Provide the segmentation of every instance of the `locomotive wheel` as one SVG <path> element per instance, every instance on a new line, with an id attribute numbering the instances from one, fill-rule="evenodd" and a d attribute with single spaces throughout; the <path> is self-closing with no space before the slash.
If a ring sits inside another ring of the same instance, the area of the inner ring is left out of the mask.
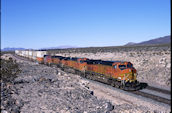
<path id="1" fill-rule="evenodd" d="M 94 80 L 94 76 L 90 76 L 89 79 Z"/>
<path id="2" fill-rule="evenodd" d="M 89 79 L 90 79 L 90 75 L 87 75 L 86 78 Z"/>
<path id="3" fill-rule="evenodd" d="M 115 86 L 116 88 L 120 88 L 120 86 L 116 84 Z"/>
<path id="4" fill-rule="evenodd" d="M 114 82 L 112 81 L 110 85 L 113 87 L 115 86 Z"/>
<path id="5" fill-rule="evenodd" d="M 115 86 L 116 88 L 120 88 L 120 84 L 121 85 L 118 81 L 115 81 Z"/>
<path id="6" fill-rule="evenodd" d="M 89 76 L 89 79 L 92 80 L 92 76 Z"/>
<path id="7" fill-rule="evenodd" d="M 106 83 L 112 86 L 113 88 L 115 86 L 115 82 L 110 78 L 111 79 L 108 79 Z"/>
<path id="8" fill-rule="evenodd" d="M 125 89 L 125 85 L 121 85 L 120 88 L 121 89 Z"/>

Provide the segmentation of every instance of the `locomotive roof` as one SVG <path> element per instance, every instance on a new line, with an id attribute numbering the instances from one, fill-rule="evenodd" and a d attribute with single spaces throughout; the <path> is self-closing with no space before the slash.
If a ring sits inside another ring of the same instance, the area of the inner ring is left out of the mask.
<path id="1" fill-rule="evenodd" d="M 62 59 L 66 60 L 70 60 L 72 58 L 68 57 L 66 57 Z"/>
<path id="2" fill-rule="evenodd" d="M 83 62 L 87 62 L 87 64 L 99 64 L 112 66 L 113 63 L 124 63 L 124 61 L 108 61 L 98 60 L 94 60 L 90 59 L 92 60 L 87 60 Z"/>
<path id="3" fill-rule="evenodd" d="M 61 60 L 64 59 L 66 60 L 70 58 L 71 57 L 67 58 L 69 57 L 57 56 L 51 56 L 51 58 L 57 58 Z"/>
<path id="4" fill-rule="evenodd" d="M 74 57 L 72 57 L 71 60 L 73 61 L 77 61 L 78 58 Z"/>
<path id="5" fill-rule="evenodd" d="M 44 55 L 44 57 L 51 56 L 49 55 Z"/>
<path id="6" fill-rule="evenodd" d="M 102 61 L 100 64 L 112 66 L 112 64 L 115 62 L 111 61 Z"/>
<path id="7" fill-rule="evenodd" d="M 64 59 L 66 57 L 61 56 L 63 57 L 59 57 L 60 60 Z"/>
<path id="8" fill-rule="evenodd" d="M 63 56 L 52 56 L 52 58 L 61 58 Z"/>
<path id="9" fill-rule="evenodd" d="M 108 65 L 112 66 L 113 63 L 124 63 L 124 61 L 103 61 L 100 63 L 104 65 Z"/>
<path id="10" fill-rule="evenodd" d="M 123 63 L 128 61 L 112 61 L 115 63 Z"/>
<path id="11" fill-rule="evenodd" d="M 101 64 L 99 63 L 103 60 L 87 60 L 83 61 L 88 63 L 86 64 Z"/>

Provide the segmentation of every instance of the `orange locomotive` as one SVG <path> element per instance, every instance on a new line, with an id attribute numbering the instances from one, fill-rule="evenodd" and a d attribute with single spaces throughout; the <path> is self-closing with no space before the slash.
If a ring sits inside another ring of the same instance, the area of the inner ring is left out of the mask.
<path id="1" fill-rule="evenodd" d="M 133 66 L 132 63 L 128 62 L 120 61 L 111 61 L 93 60 L 89 60 L 85 62 L 87 62 L 87 65 L 86 72 L 90 74 L 87 74 L 92 76 L 87 77 L 93 79 L 103 82 L 104 82 L 125 90 L 136 90 L 140 88 L 139 83 L 136 78 L 137 74 L 136 70 Z"/>
<path id="2" fill-rule="evenodd" d="M 50 57 L 52 58 L 52 64 L 58 65 L 58 67 L 61 63 L 61 60 L 65 58 L 66 57 L 58 56 L 54 56 Z"/>
<path id="3" fill-rule="evenodd" d="M 69 58 L 69 62 L 68 66 L 80 71 L 85 71 L 85 66 L 86 68 L 87 63 L 83 61 L 89 60 L 86 58 L 71 58 L 70 60 Z"/>
<path id="4" fill-rule="evenodd" d="M 46 60 L 45 59 L 44 63 L 53 64 L 55 64 L 59 65 L 64 68 L 71 68 L 76 71 L 75 72 L 80 74 L 85 77 L 91 79 L 106 83 L 119 88 L 126 90 L 136 90 L 140 88 L 139 86 L 139 82 L 137 80 L 137 72 L 132 63 L 131 62 L 121 61 L 109 61 L 95 60 L 91 60 L 87 58 L 77 58 L 57 56 L 51 56 L 51 59 L 50 56 L 45 56 Z"/>
<path id="5" fill-rule="evenodd" d="M 44 55 L 44 64 L 49 65 L 53 64 L 52 63 L 52 57 L 54 56 L 48 55 Z"/>

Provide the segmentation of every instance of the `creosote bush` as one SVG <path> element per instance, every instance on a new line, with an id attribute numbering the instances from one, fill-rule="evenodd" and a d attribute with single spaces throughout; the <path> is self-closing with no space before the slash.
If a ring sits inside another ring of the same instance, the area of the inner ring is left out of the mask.
<path id="1" fill-rule="evenodd" d="M 20 72 L 18 64 L 14 61 L 13 62 L 12 58 L 9 58 L 9 60 L 0 59 L 1 65 L 0 71 L 1 75 L 1 80 L 4 82 L 8 82 L 13 83 L 14 78 L 16 78 L 16 74 Z"/>

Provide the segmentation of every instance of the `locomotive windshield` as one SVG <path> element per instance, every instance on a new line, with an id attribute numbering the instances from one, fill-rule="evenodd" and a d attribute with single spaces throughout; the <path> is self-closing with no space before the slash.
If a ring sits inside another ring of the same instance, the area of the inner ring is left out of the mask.
<path id="1" fill-rule="evenodd" d="M 130 62 L 128 65 L 127 63 L 127 68 L 132 68 L 133 66 Z"/>
<path id="2" fill-rule="evenodd" d="M 80 60 L 80 63 L 84 63 L 84 61 L 82 60 Z"/>
<path id="3" fill-rule="evenodd" d="M 122 70 L 126 69 L 127 68 L 126 65 L 119 65 L 118 67 Z"/>

